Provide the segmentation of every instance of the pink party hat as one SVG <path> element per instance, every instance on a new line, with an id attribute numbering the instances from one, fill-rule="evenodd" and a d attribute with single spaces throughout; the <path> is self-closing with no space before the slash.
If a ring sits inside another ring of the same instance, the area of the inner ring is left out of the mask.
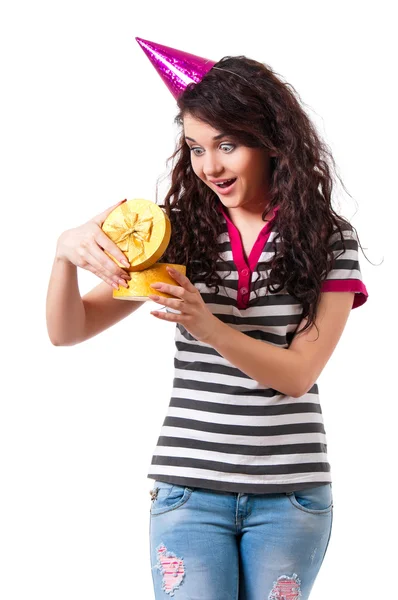
<path id="1" fill-rule="evenodd" d="M 176 100 L 189 83 L 198 83 L 210 69 L 214 66 L 215 62 L 189 53 L 152 42 L 137 37 L 135 38 L 173 95 Z"/>

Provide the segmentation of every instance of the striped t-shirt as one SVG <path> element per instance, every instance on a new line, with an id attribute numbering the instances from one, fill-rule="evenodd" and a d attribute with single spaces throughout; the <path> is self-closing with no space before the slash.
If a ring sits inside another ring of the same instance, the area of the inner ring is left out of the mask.
<path id="1" fill-rule="evenodd" d="M 224 359 L 212 346 L 197 340 L 178 322 L 175 333 L 174 381 L 169 406 L 151 462 L 148 477 L 160 481 L 227 492 L 256 493 L 271 493 L 288 492 L 330 483 L 331 471 L 327 455 L 327 445 L 317 383 L 300 398 L 291 397 L 257 382 Z M 195 283 L 210 311 L 225 323 L 253 338 L 284 348 L 288 347 L 302 319 L 302 304 L 284 290 L 276 294 L 266 294 L 268 271 L 264 268 L 259 270 L 261 278 L 251 277 L 259 263 L 269 261 L 273 254 L 272 241 L 277 234 L 275 216 L 264 226 L 246 261 L 239 232 L 219 203 L 225 221 L 223 230 L 219 237 L 219 255 L 224 261 L 217 262 L 217 271 L 223 280 L 218 294 L 202 282 Z M 358 241 L 354 231 L 343 224 L 342 229 L 347 251 L 337 259 L 322 285 L 321 291 L 355 291 L 353 309 L 366 301 L 368 294 L 362 279 L 358 257 Z M 335 257 L 344 250 L 338 231 L 330 239 Z"/>

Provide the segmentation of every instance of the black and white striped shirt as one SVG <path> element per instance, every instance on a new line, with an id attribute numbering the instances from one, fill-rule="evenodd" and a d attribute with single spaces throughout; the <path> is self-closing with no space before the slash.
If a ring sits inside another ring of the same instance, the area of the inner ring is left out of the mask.
<path id="1" fill-rule="evenodd" d="M 227 492 L 256 493 L 289 492 L 332 482 L 327 453 L 327 445 L 317 383 L 301 398 L 294 398 L 260 384 L 232 365 L 212 347 L 195 339 L 181 324 L 176 324 L 175 339 L 176 349 L 174 361 L 175 372 L 170 403 L 153 455 L 148 475 L 152 479 L 192 487 L 198 487 Z M 253 338 L 284 348 L 288 347 L 302 319 L 302 304 L 284 290 L 277 294 L 266 294 L 267 269 L 260 270 L 261 279 L 250 281 L 257 265 L 270 259 L 273 253 L 271 242 L 277 235 L 274 218 L 264 226 L 246 261 L 239 232 L 219 203 L 225 219 L 225 227 L 219 237 L 219 254 L 227 263 L 220 261 L 216 269 L 224 280 L 217 295 L 202 282 L 195 283 L 210 311 L 225 323 Z M 347 250 L 337 260 L 322 285 L 322 291 L 355 291 L 353 308 L 365 303 L 368 293 L 362 279 L 358 258 L 358 242 L 353 229 L 343 228 Z M 338 232 L 330 239 L 335 255 L 344 250 Z"/>

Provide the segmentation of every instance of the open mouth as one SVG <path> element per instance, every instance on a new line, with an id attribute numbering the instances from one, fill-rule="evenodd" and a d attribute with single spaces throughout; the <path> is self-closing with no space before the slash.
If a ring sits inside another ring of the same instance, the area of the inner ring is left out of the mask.
<path id="1" fill-rule="evenodd" d="M 221 189 L 225 189 L 230 187 L 236 180 L 236 178 L 232 178 L 234 179 L 228 179 L 221 183 L 216 183 L 215 185 Z"/>

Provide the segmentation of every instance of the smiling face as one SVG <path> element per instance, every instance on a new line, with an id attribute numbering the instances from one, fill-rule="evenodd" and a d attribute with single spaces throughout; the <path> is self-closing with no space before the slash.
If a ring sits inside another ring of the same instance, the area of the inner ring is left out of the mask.
<path id="1" fill-rule="evenodd" d="M 187 113 L 183 118 L 184 135 L 191 152 L 191 162 L 193 170 L 198 177 L 215 192 L 224 206 L 229 209 L 236 209 L 260 214 L 268 204 L 269 177 L 270 167 L 270 154 L 265 148 L 254 148 L 242 145 L 232 136 L 218 130 Z"/>

